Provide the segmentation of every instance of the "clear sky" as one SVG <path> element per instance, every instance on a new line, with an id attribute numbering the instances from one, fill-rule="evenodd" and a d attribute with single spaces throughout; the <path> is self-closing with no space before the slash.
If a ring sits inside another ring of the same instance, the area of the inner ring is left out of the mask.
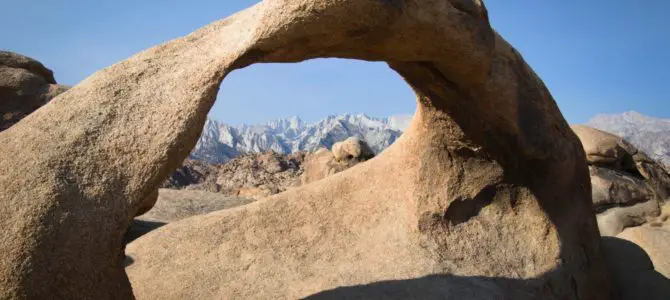
<path id="1" fill-rule="evenodd" d="M 670 17 L 670 0 L 633 1 L 629 0 L 546 0 L 541 1 L 489 0 L 487 4 L 493 26 L 517 48 L 548 85 L 568 121 L 578 124 L 599 113 L 616 113 L 631 110 L 658 117 L 670 118 Z M 0 48 L 21 53 L 36 58 L 53 70 L 59 83 L 73 85 L 100 69 L 156 44 L 187 34 L 201 26 L 229 15 L 256 2 L 252 0 L 203 0 L 199 1 L 141 0 L 94 1 L 84 0 L 44 1 L 22 0 L 2 3 L 3 15 L 0 19 Z M 313 122 L 330 114 L 347 112 L 381 116 L 412 113 L 414 109 L 414 96 L 405 83 L 386 64 L 332 59 L 323 59 L 294 64 L 274 64 L 258 65 L 234 72 L 223 82 L 217 103 L 209 115 L 215 118 L 232 124 L 263 122 L 276 118 L 296 115 Z"/>

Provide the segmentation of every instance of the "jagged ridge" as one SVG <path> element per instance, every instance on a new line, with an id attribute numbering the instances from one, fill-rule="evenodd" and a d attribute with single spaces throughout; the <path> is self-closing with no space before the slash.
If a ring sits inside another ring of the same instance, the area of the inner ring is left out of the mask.
<path id="1" fill-rule="evenodd" d="M 353 136 L 364 139 L 376 154 L 389 146 L 399 137 L 409 124 L 411 116 L 403 115 L 393 116 L 386 118 L 375 118 L 362 114 L 343 114 L 329 116 L 321 121 L 311 124 L 306 124 L 298 117 L 274 120 L 265 124 L 232 126 L 212 119 L 208 119 L 198 142 L 191 154 L 191 158 L 206 161 L 212 163 L 223 163 L 241 154 L 248 153 L 257 153 L 272 150 L 278 153 L 286 154 L 301 151 L 311 152 L 321 147 L 331 148 L 334 143 Z"/>

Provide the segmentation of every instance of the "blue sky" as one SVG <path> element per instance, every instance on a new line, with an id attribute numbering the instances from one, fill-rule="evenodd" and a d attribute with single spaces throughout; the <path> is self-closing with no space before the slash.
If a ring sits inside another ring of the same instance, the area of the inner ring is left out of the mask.
<path id="1" fill-rule="evenodd" d="M 652 116 L 670 118 L 670 21 L 667 17 L 670 1 L 663 0 L 635 1 L 571 0 L 557 1 L 492 1 L 487 2 L 493 26 L 516 47 L 547 84 L 569 122 L 580 123 L 599 113 L 616 113 L 633 110 Z M 106 1 L 74 0 L 52 1 L 20 0 L 3 3 L 3 16 L 0 20 L 0 48 L 25 54 L 41 61 L 55 72 L 56 78 L 60 83 L 73 85 L 100 69 L 154 45 L 186 34 L 204 25 L 251 5 L 257 1 L 213 1 L 128 0 Z M 210 113 L 212 117 L 232 124 L 263 122 L 276 118 L 297 115 L 308 121 L 315 121 L 327 115 L 348 112 L 379 116 L 412 113 L 414 109 L 414 96 L 408 86 L 386 64 L 332 59 L 322 59 L 295 64 L 276 64 L 256 65 L 233 73 L 224 81 L 216 104 Z"/>

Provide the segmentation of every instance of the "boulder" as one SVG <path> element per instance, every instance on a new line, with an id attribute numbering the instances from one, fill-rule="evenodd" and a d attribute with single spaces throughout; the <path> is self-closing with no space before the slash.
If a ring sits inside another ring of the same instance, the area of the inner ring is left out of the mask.
<path id="1" fill-rule="evenodd" d="M 308 154 L 303 165 L 303 173 L 301 177 L 301 184 L 306 184 L 323 179 L 329 176 L 343 171 L 359 163 L 358 160 L 354 159 L 346 160 L 340 160 L 336 159 L 333 153 L 325 148 L 321 148 L 314 152 L 315 153 Z"/>
<path id="2" fill-rule="evenodd" d="M 664 276 L 670 278 L 670 231 L 666 229 L 643 226 L 642 227 L 628 228 L 616 236 L 619 238 L 624 239 L 634 243 L 646 251 L 654 265 L 656 271 L 657 271 Z"/>
<path id="3" fill-rule="evenodd" d="M 94 74 L 0 135 L 0 169 L 9 170 L 0 174 L 0 223 L 4 236 L 0 243 L 0 298 L 123 298 L 154 299 L 213 298 L 303 298 L 347 289 L 348 295 L 411 298 L 609 299 L 610 282 L 591 205 L 591 192 L 585 154 L 546 87 L 515 49 L 491 28 L 483 2 L 464 0 L 434 1 L 266 0 L 230 17 L 207 26 L 187 36 L 152 48 Z M 321 57 L 335 57 L 387 62 L 417 93 L 417 110 L 412 124 L 405 134 L 379 156 L 344 172 L 234 209 L 223 210 L 170 223 L 128 244 L 125 251 L 133 261 L 128 265 L 122 252 L 124 234 L 143 203 L 182 162 L 196 143 L 223 78 L 232 71 L 255 63 L 296 62 Z M 406 294 L 385 294 L 387 283 Z"/>
<path id="4" fill-rule="evenodd" d="M 43 66 L 40 62 L 22 55 L 6 51 L 0 51 L 0 131 L 5 130 L 55 97 L 67 90 L 66 86 L 56 84 L 52 71 Z"/>
<path id="5" fill-rule="evenodd" d="M 632 205 L 633 206 L 617 207 L 611 208 L 597 215 L 597 221 L 601 236 L 615 236 L 620 233 L 626 228 L 638 226 L 645 224 L 656 217 L 661 213 L 658 202 L 655 200 L 649 200 L 649 201 Z"/>
<path id="6" fill-rule="evenodd" d="M 34 59 L 20 54 L 7 51 L 0 51 L 0 65 L 3 66 L 16 69 L 23 69 L 40 77 L 41 77 L 44 82 L 51 84 L 56 84 L 56 81 L 54 77 L 53 72 L 38 61 Z"/>
<path id="7" fill-rule="evenodd" d="M 594 208 L 597 212 L 601 212 L 609 208 L 617 206 L 628 206 L 652 200 L 656 201 L 657 197 L 654 191 L 642 178 L 636 177 L 624 172 L 603 168 L 593 166 L 589 166 L 591 178 L 592 192 L 592 199 Z"/>
<path id="8" fill-rule="evenodd" d="M 332 147 L 332 153 L 336 160 L 341 161 L 364 161 L 374 157 L 374 153 L 365 141 L 361 140 L 356 137 L 350 137 L 344 141 L 335 143 Z"/>
<path id="9" fill-rule="evenodd" d="M 592 165 L 601 165 L 612 166 L 616 169 L 632 169 L 632 164 L 631 157 L 627 151 L 621 145 L 622 138 L 617 136 L 591 127 L 580 125 L 573 125 L 572 129 L 578 136 L 584 148 L 587 158 L 588 163 Z"/>

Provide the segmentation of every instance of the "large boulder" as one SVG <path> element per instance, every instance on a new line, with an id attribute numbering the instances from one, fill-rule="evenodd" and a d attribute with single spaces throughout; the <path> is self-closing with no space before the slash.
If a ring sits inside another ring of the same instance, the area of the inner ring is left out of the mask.
<path id="1" fill-rule="evenodd" d="M 0 131 L 5 130 L 55 97 L 67 90 L 66 86 L 56 84 L 54 77 L 53 72 L 37 61 L 31 58 L 16 53 L 5 51 L 0 51 Z"/>
<path id="2" fill-rule="evenodd" d="M 632 157 L 622 145 L 623 139 L 617 136 L 591 127 L 580 125 L 573 125 L 572 128 L 579 138 L 584 148 L 587 158 L 588 163 L 592 165 L 601 165 L 612 166 L 616 169 L 632 169 Z"/>
<path id="3" fill-rule="evenodd" d="M 0 174 L 0 223 L 4 236 L 0 243 L 0 298 L 133 298 L 145 299 L 222 298 L 300 298 L 347 289 L 350 295 L 393 298 L 416 298 L 607 299 L 611 290 L 592 207 L 586 156 L 546 87 L 513 47 L 492 30 L 482 1 L 456 0 L 376 1 L 268 0 L 181 38 L 143 52 L 98 72 L 0 135 L 0 169 L 9 171 Z M 234 70 L 259 62 L 295 62 L 319 57 L 336 57 L 388 62 L 417 92 L 417 112 L 409 129 L 396 143 L 374 159 L 339 174 L 241 207 L 188 218 L 161 227 L 127 245 L 126 251 L 132 262 L 126 269 L 133 287 L 124 273 L 123 235 L 145 199 L 178 167 L 195 144 L 224 76 Z M 406 294 L 384 293 L 384 283 L 390 283 Z"/>

